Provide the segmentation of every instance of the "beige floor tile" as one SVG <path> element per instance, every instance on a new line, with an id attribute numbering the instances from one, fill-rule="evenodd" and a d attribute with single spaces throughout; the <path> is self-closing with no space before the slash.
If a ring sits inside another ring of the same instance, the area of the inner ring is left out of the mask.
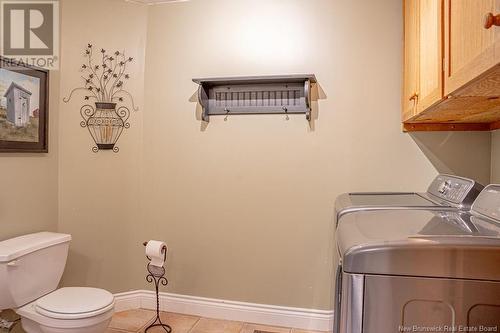
<path id="1" fill-rule="evenodd" d="M 10 332 L 11 333 L 25 333 L 24 329 L 22 327 L 21 323 L 17 323 L 12 329 Z M 0 332 L 8 332 L 5 328 L 5 330 L 0 329 Z"/>
<path id="2" fill-rule="evenodd" d="M 304 330 L 292 329 L 292 333 L 332 333 L 330 332 L 326 332 L 312 331 Z"/>
<path id="3" fill-rule="evenodd" d="M 189 333 L 239 333 L 243 327 L 243 323 L 234 321 L 228 321 L 212 319 L 202 318 L 198 322 L 195 326 Z"/>
<path id="4" fill-rule="evenodd" d="M 245 324 L 244 324 L 243 328 L 240 333 L 254 333 L 254 331 L 259 331 L 273 333 L 290 333 L 291 329 L 290 328 L 276 327 L 260 325 L 252 324 L 247 324 L 249 323 Z"/>
<path id="5" fill-rule="evenodd" d="M 160 315 L 162 322 L 171 326 L 173 333 L 188 333 L 198 321 L 201 317 L 172 313 L 162 312 Z M 159 328 L 153 328 L 148 331 L 148 333 L 157 333 L 166 332 L 162 328 L 158 327 Z M 142 328 L 141 332 L 143 332 L 147 325 Z M 152 323 L 152 319 L 148 324 L 148 325 Z"/>
<path id="6" fill-rule="evenodd" d="M 122 330 L 132 332 L 137 332 L 147 324 L 155 316 L 155 312 L 153 311 L 141 309 L 136 309 L 115 313 L 111 322 L 109 328 L 117 330 Z"/>

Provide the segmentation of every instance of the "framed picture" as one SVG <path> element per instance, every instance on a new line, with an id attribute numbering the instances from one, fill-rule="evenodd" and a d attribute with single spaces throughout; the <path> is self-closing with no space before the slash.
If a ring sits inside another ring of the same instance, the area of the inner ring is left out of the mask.
<path id="1" fill-rule="evenodd" d="M 15 62 L 7 58 L 0 57 L 0 152 L 20 152 L 43 153 L 48 152 L 48 94 L 49 74 L 47 70 L 37 68 Z"/>

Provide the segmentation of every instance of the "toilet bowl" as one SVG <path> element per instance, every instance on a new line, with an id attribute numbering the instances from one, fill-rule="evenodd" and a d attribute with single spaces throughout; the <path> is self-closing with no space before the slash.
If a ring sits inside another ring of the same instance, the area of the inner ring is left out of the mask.
<path id="1" fill-rule="evenodd" d="M 17 314 L 21 316 L 22 327 L 29 333 L 60 333 L 64 332 L 79 333 L 100 333 L 105 331 L 111 320 L 114 310 L 114 298 L 112 294 L 102 289 L 88 288 L 61 288 L 35 301 L 15 310 Z"/>
<path id="2" fill-rule="evenodd" d="M 104 333 L 110 323 L 114 310 L 114 296 L 104 289 L 80 287 L 64 288 L 56 289 L 61 277 L 65 266 L 71 237 L 70 235 L 45 232 L 23 236 L 0 242 L 0 311 L 6 309 L 13 309 L 21 318 L 21 323 L 24 329 L 28 333 Z"/>

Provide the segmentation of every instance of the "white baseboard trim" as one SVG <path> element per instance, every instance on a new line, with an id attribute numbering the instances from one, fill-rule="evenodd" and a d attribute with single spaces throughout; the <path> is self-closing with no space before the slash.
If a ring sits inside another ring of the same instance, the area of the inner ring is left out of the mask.
<path id="1" fill-rule="evenodd" d="M 289 327 L 293 328 L 317 331 L 331 331 L 333 326 L 333 311 L 319 310 L 287 307 L 240 302 L 183 295 L 167 293 L 160 293 L 160 310 L 177 313 L 200 316 L 210 318 L 239 321 L 267 325 Z M 140 290 L 116 294 L 115 293 L 116 311 L 122 311 L 139 308 L 150 309 L 156 309 L 156 300 L 155 293 L 151 291 Z"/>

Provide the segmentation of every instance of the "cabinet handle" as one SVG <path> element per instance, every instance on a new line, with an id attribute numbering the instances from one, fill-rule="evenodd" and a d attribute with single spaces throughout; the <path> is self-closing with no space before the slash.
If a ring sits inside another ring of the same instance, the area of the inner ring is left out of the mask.
<path id="1" fill-rule="evenodd" d="M 414 93 L 409 99 L 409 101 L 413 101 L 413 109 L 415 113 L 416 113 L 418 101 L 418 97 L 419 97 L 418 93 Z"/>
<path id="2" fill-rule="evenodd" d="M 493 15 L 493 13 L 489 12 L 491 13 L 486 14 L 484 28 L 487 29 L 491 28 L 493 26 L 500 26 L 500 15 Z"/>

